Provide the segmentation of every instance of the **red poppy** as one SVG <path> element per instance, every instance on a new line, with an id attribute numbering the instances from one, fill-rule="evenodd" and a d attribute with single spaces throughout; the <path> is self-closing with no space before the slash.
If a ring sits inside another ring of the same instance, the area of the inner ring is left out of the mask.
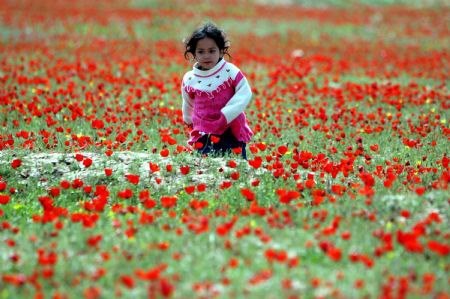
<path id="1" fill-rule="evenodd" d="M 272 270 L 268 269 L 264 269 L 256 273 L 249 279 L 248 283 L 252 285 L 256 285 L 264 282 L 268 280 L 272 277 L 273 273 Z"/>
<path id="2" fill-rule="evenodd" d="M 57 253 L 52 251 L 46 252 L 46 251 L 42 249 L 38 249 L 37 251 L 38 255 L 38 263 L 41 265 L 55 265 L 57 262 L 58 258 Z"/>
<path id="3" fill-rule="evenodd" d="M 0 180 L 0 192 L 1 192 L 5 190 L 6 190 L 7 184 L 5 181 Z"/>
<path id="4" fill-rule="evenodd" d="M 171 208 L 175 206 L 176 206 L 177 202 L 177 197 L 173 196 L 162 196 L 160 199 L 160 200 L 162 207 L 167 208 Z"/>
<path id="5" fill-rule="evenodd" d="M 22 160 L 17 158 L 18 159 L 13 159 L 11 163 L 11 167 L 15 169 L 21 166 L 22 164 Z"/>
<path id="6" fill-rule="evenodd" d="M 430 240 L 427 245 L 430 250 L 442 256 L 446 256 L 450 254 L 450 245 L 442 243 L 439 242 L 434 240 Z"/>
<path id="7" fill-rule="evenodd" d="M 58 197 L 60 194 L 61 193 L 60 188 L 56 187 L 50 187 L 48 191 L 51 196 L 54 197 Z"/>
<path id="8" fill-rule="evenodd" d="M 128 181 L 132 184 L 136 185 L 138 184 L 140 180 L 140 176 L 135 174 L 126 174 L 125 176 Z"/>
<path id="9" fill-rule="evenodd" d="M 66 180 L 62 180 L 60 183 L 61 188 L 66 189 L 70 188 L 71 184 L 71 183 Z"/>
<path id="10" fill-rule="evenodd" d="M 263 162 L 262 157 L 258 156 L 255 156 L 254 159 L 248 160 L 248 164 L 254 168 L 257 169 L 261 167 L 262 163 Z"/>
<path id="11" fill-rule="evenodd" d="M 227 165 L 228 167 L 232 168 L 236 168 L 238 164 L 237 163 L 236 161 L 232 160 L 228 160 Z"/>
<path id="12" fill-rule="evenodd" d="M 93 129 L 103 129 L 104 127 L 104 122 L 100 119 L 95 119 L 91 121 L 91 125 Z"/>
<path id="13" fill-rule="evenodd" d="M 93 162 L 92 159 L 91 159 L 87 157 L 85 159 L 84 157 L 82 164 L 83 162 L 84 167 L 88 168 L 89 167 L 91 166 Z"/>
<path id="14" fill-rule="evenodd" d="M 160 170 L 160 167 L 155 163 L 149 162 L 149 166 L 151 174 L 152 173 L 154 173 Z"/>
<path id="15" fill-rule="evenodd" d="M 231 220 L 222 224 L 217 226 L 216 231 L 217 235 L 222 236 L 222 237 L 226 235 L 230 232 L 234 225 L 236 221 L 236 219 L 231 219 Z"/>
<path id="16" fill-rule="evenodd" d="M 135 283 L 134 279 L 130 276 L 126 275 L 121 275 L 119 279 L 120 279 L 121 283 L 127 287 L 127 288 L 131 289 L 135 287 Z"/>
<path id="17" fill-rule="evenodd" d="M 194 145 L 195 150 L 196 149 L 200 149 L 203 148 L 204 144 L 201 142 L 195 142 Z"/>
<path id="18" fill-rule="evenodd" d="M 242 152 L 242 148 L 240 147 L 236 147 L 238 148 L 232 148 L 232 152 L 235 154 L 240 155 Z"/>
<path id="19" fill-rule="evenodd" d="M 84 161 L 82 160 L 86 157 L 83 155 L 78 153 L 76 154 L 75 155 L 75 159 L 79 162 Z"/>
<path id="20" fill-rule="evenodd" d="M 254 201 L 256 197 L 254 193 L 250 189 L 246 188 L 241 188 L 240 193 L 241 191 L 241 193 L 247 200 L 248 201 Z"/>
<path id="21" fill-rule="evenodd" d="M 231 187 L 232 186 L 232 182 L 230 181 L 223 181 L 220 185 L 220 189 L 226 189 Z"/>
<path id="22" fill-rule="evenodd" d="M 110 176 L 112 175 L 113 171 L 111 168 L 105 168 L 104 171 L 105 175 L 109 177 Z"/>
<path id="23" fill-rule="evenodd" d="M 184 165 L 180 166 L 180 171 L 182 175 L 187 175 L 190 171 L 190 167 L 187 165 Z"/>
<path id="24" fill-rule="evenodd" d="M 120 191 L 119 191 L 117 195 L 118 195 L 119 198 L 124 199 L 128 199 L 132 197 L 133 195 L 133 191 L 130 189 L 125 189 Z"/>
<path id="25" fill-rule="evenodd" d="M 198 187 L 196 187 L 198 192 L 204 192 L 206 190 L 207 186 L 205 183 L 201 183 L 196 186 Z"/>
<path id="26" fill-rule="evenodd" d="M 370 149 L 375 152 L 378 152 L 379 150 L 379 145 L 377 144 L 372 144 L 371 146 L 370 144 Z"/>
<path id="27" fill-rule="evenodd" d="M 277 150 L 279 151 L 277 152 L 281 155 L 285 155 L 288 150 L 288 147 L 286 145 L 283 145 L 279 146 Z"/>
<path id="28" fill-rule="evenodd" d="M 219 143 L 220 142 L 220 138 L 219 136 L 211 135 L 210 139 L 213 144 Z"/>
<path id="29" fill-rule="evenodd" d="M 291 190 L 277 189 L 276 192 L 279 198 L 280 203 L 287 204 L 288 204 L 292 201 L 299 198 L 301 194 L 297 191 L 295 190 Z"/>
<path id="30" fill-rule="evenodd" d="M 231 179 L 236 180 L 238 180 L 240 178 L 240 174 L 237 170 L 236 172 L 232 172 L 230 175 Z"/>
<path id="31" fill-rule="evenodd" d="M 0 194 L 0 204 L 5 205 L 10 201 L 10 196 L 5 194 Z"/>
<path id="32" fill-rule="evenodd" d="M 159 286 L 161 295 L 164 297 L 171 297 L 175 289 L 175 288 L 172 283 L 169 282 L 166 278 L 162 278 L 159 282 Z"/>
<path id="33" fill-rule="evenodd" d="M 101 234 L 97 234 L 89 237 L 86 242 L 88 246 L 95 247 L 97 247 L 100 242 L 101 242 L 102 238 L 103 238 Z"/>
<path id="34" fill-rule="evenodd" d="M 166 148 L 165 148 L 161 150 L 160 153 L 161 157 L 168 157 L 169 155 L 169 150 Z"/>
<path id="35" fill-rule="evenodd" d="M 195 186 L 191 185 L 190 186 L 186 186 L 184 189 L 187 194 L 190 194 L 194 192 L 195 190 Z"/>
<path id="36" fill-rule="evenodd" d="M 425 187 L 421 186 L 422 187 L 418 187 L 415 189 L 415 193 L 420 196 L 421 196 L 425 193 L 426 189 Z"/>
<path id="37" fill-rule="evenodd" d="M 27 281 L 27 277 L 23 274 L 9 274 L 5 273 L 3 274 L 2 275 L 2 281 L 5 283 L 10 284 L 16 286 L 23 286 Z"/>

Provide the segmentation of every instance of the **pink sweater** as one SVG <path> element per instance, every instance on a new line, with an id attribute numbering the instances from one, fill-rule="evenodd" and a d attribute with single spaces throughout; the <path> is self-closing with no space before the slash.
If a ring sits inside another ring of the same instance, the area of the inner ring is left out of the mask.
<path id="1" fill-rule="evenodd" d="M 192 144 L 204 134 L 214 134 L 221 135 L 227 128 L 231 128 L 231 131 L 238 141 L 249 142 L 253 134 L 248 125 L 244 111 L 252 96 L 252 93 L 248 82 L 242 73 L 236 66 L 222 58 L 212 69 L 204 71 L 197 68 L 197 64 L 194 65 L 192 70 L 186 73 L 183 78 L 181 91 L 183 100 L 182 110 L 183 114 L 183 120 L 188 124 L 193 124 L 193 129 L 188 143 Z"/>

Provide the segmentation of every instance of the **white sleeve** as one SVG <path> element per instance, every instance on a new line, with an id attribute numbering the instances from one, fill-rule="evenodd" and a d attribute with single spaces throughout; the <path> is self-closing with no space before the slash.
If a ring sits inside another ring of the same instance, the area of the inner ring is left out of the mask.
<path id="1" fill-rule="evenodd" d="M 181 89 L 181 93 L 183 102 L 182 103 L 182 107 L 183 121 L 188 124 L 192 124 L 193 103 L 193 98 L 192 100 L 186 91 L 184 85 L 184 81 L 183 81 Z"/>
<path id="2" fill-rule="evenodd" d="M 242 77 L 235 88 L 235 93 L 233 96 L 221 110 L 225 117 L 228 123 L 232 122 L 233 120 L 243 112 L 250 101 L 252 96 L 252 92 L 248 82 L 246 78 Z"/>

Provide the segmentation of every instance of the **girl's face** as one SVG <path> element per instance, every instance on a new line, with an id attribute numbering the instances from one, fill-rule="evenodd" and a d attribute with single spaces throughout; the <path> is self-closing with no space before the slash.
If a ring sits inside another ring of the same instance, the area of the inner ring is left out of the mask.
<path id="1" fill-rule="evenodd" d="M 199 65 L 203 69 L 208 70 L 214 67 L 223 55 L 222 51 L 218 47 L 215 41 L 211 38 L 205 37 L 197 42 L 195 53 L 195 58 Z"/>

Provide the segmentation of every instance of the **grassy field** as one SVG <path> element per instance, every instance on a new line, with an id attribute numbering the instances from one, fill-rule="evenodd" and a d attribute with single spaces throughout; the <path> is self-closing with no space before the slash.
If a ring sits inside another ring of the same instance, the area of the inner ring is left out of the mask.
<path id="1" fill-rule="evenodd" d="M 450 129 L 449 122 L 449 6 L 443 1 L 99 1 L 0 1 L 0 299 L 7 298 L 450 298 L 449 168 Z M 183 56 L 183 40 L 196 26 L 209 19 L 225 29 L 231 41 L 230 60 L 243 70 L 253 89 L 253 99 L 245 112 L 255 135 L 248 145 L 248 161 L 235 154 L 224 157 L 201 157 L 187 145 L 188 131 L 182 121 L 180 87 L 182 75 L 193 66 Z"/>

